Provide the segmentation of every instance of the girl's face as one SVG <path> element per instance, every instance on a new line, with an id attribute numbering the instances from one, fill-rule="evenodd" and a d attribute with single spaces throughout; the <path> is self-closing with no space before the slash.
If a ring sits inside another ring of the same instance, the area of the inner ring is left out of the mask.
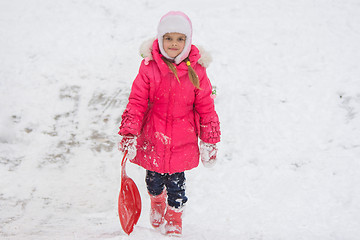
<path id="1" fill-rule="evenodd" d="M 163 37 L 163 47 L 165 51 L 169 57 L 174 58 L 180 54 L 183 50 L 185 45 L 186 37 L 184 34 L 178 33 L 166 33 Z"/>

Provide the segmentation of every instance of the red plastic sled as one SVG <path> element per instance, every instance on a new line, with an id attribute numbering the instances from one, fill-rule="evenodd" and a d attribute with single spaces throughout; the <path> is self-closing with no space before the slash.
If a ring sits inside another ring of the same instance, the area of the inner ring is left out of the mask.
<path id="1" fill-rule="evenodd" d="M 135 183 L 131 178 L 127 176 L 125 168 L 126 166 L 126 159 L 127 151 L 126 151 L 122 160 L 121 167 L 121 187 L 119 195 L 118 204 L 118 211 L 121 225 L 125 233 L 129 235 L 133 230 L 134 226 L 137 222 L 140 216 L 141 212 L 141 198 L 137 187 Z"/>

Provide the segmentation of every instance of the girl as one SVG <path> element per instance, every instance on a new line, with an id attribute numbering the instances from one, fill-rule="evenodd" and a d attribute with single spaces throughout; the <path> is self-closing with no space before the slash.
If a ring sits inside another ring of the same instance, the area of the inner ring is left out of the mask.
<path id="1" fill-rule="evenodd" d="M 217 149 L 216 143 L 220 141 L 220 132 L 218 116 L 214 108 L 214 102 L 212 96 L 212 87 L 206 73 L 205 66 L 206 62 L 202 58 L 198 48 L 192 45 L 192 25 L 190 20 L 183 12 L 169 12 L 161 18 L 158 27 L 157 39 L 151 42 L 149 47 L 146 43 L 141 48 L 143 59 L 138 74 L 133 83 L 127 106 L 123 114 L 119 134 L 123 136 L 119 146 L 122 151 L 128 150 L 128 157 L 132 162 L 146 168 L 146 182 L 151 201 L 150 222 L 155 229 L 164 226 L 165 234 L 176 235 L 182 235 L 182 218 L 183 207 L 187 200 L 185 193 L 185 178 L 184 171 L 189 170 L 198 166 L 200 157 L 205 166 L 212 165 L 216 160 Z M 198 138 L 200 138 L 200 152 L 198 144 Z"/>

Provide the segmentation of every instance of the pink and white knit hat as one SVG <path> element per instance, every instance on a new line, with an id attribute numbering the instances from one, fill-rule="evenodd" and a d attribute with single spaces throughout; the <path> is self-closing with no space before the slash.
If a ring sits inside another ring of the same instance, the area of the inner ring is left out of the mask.
<path id="1" fill-rule="evenodd" d="M 182 12 L 178 11 L 171 11 L 162 17 L 159 23 L 158 28 L 158 32 L 157 36 L 159 44 L 160 51 L 162 55 L 168 59 L 174 60 L 175 63 L 178 64 L 182 62 L 189 54 L 191 49 L 192 39 L 192 25 L 191 21 L 187 15 Z M 182 52 L 178 56 L 174 58 L 169 57 L 166 53 L 163 47 L 163 36 L 167 33 L 173 33 L 171 32 L 181 33 L 186 35 L 186 39 L 184 48 Z"/>

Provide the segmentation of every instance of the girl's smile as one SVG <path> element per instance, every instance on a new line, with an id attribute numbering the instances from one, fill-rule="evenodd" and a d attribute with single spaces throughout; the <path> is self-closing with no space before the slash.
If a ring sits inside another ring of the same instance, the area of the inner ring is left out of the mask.
<path id="1" fill-rule="evenodd" d="M 169 57 L 174 58 L 180 54 L 183 50 L 185 45 L 186 40 L 186 36 L 184 34 L 178 33 L 166 33 L 163 37 L 163 47 L 166 53 Z"/>

